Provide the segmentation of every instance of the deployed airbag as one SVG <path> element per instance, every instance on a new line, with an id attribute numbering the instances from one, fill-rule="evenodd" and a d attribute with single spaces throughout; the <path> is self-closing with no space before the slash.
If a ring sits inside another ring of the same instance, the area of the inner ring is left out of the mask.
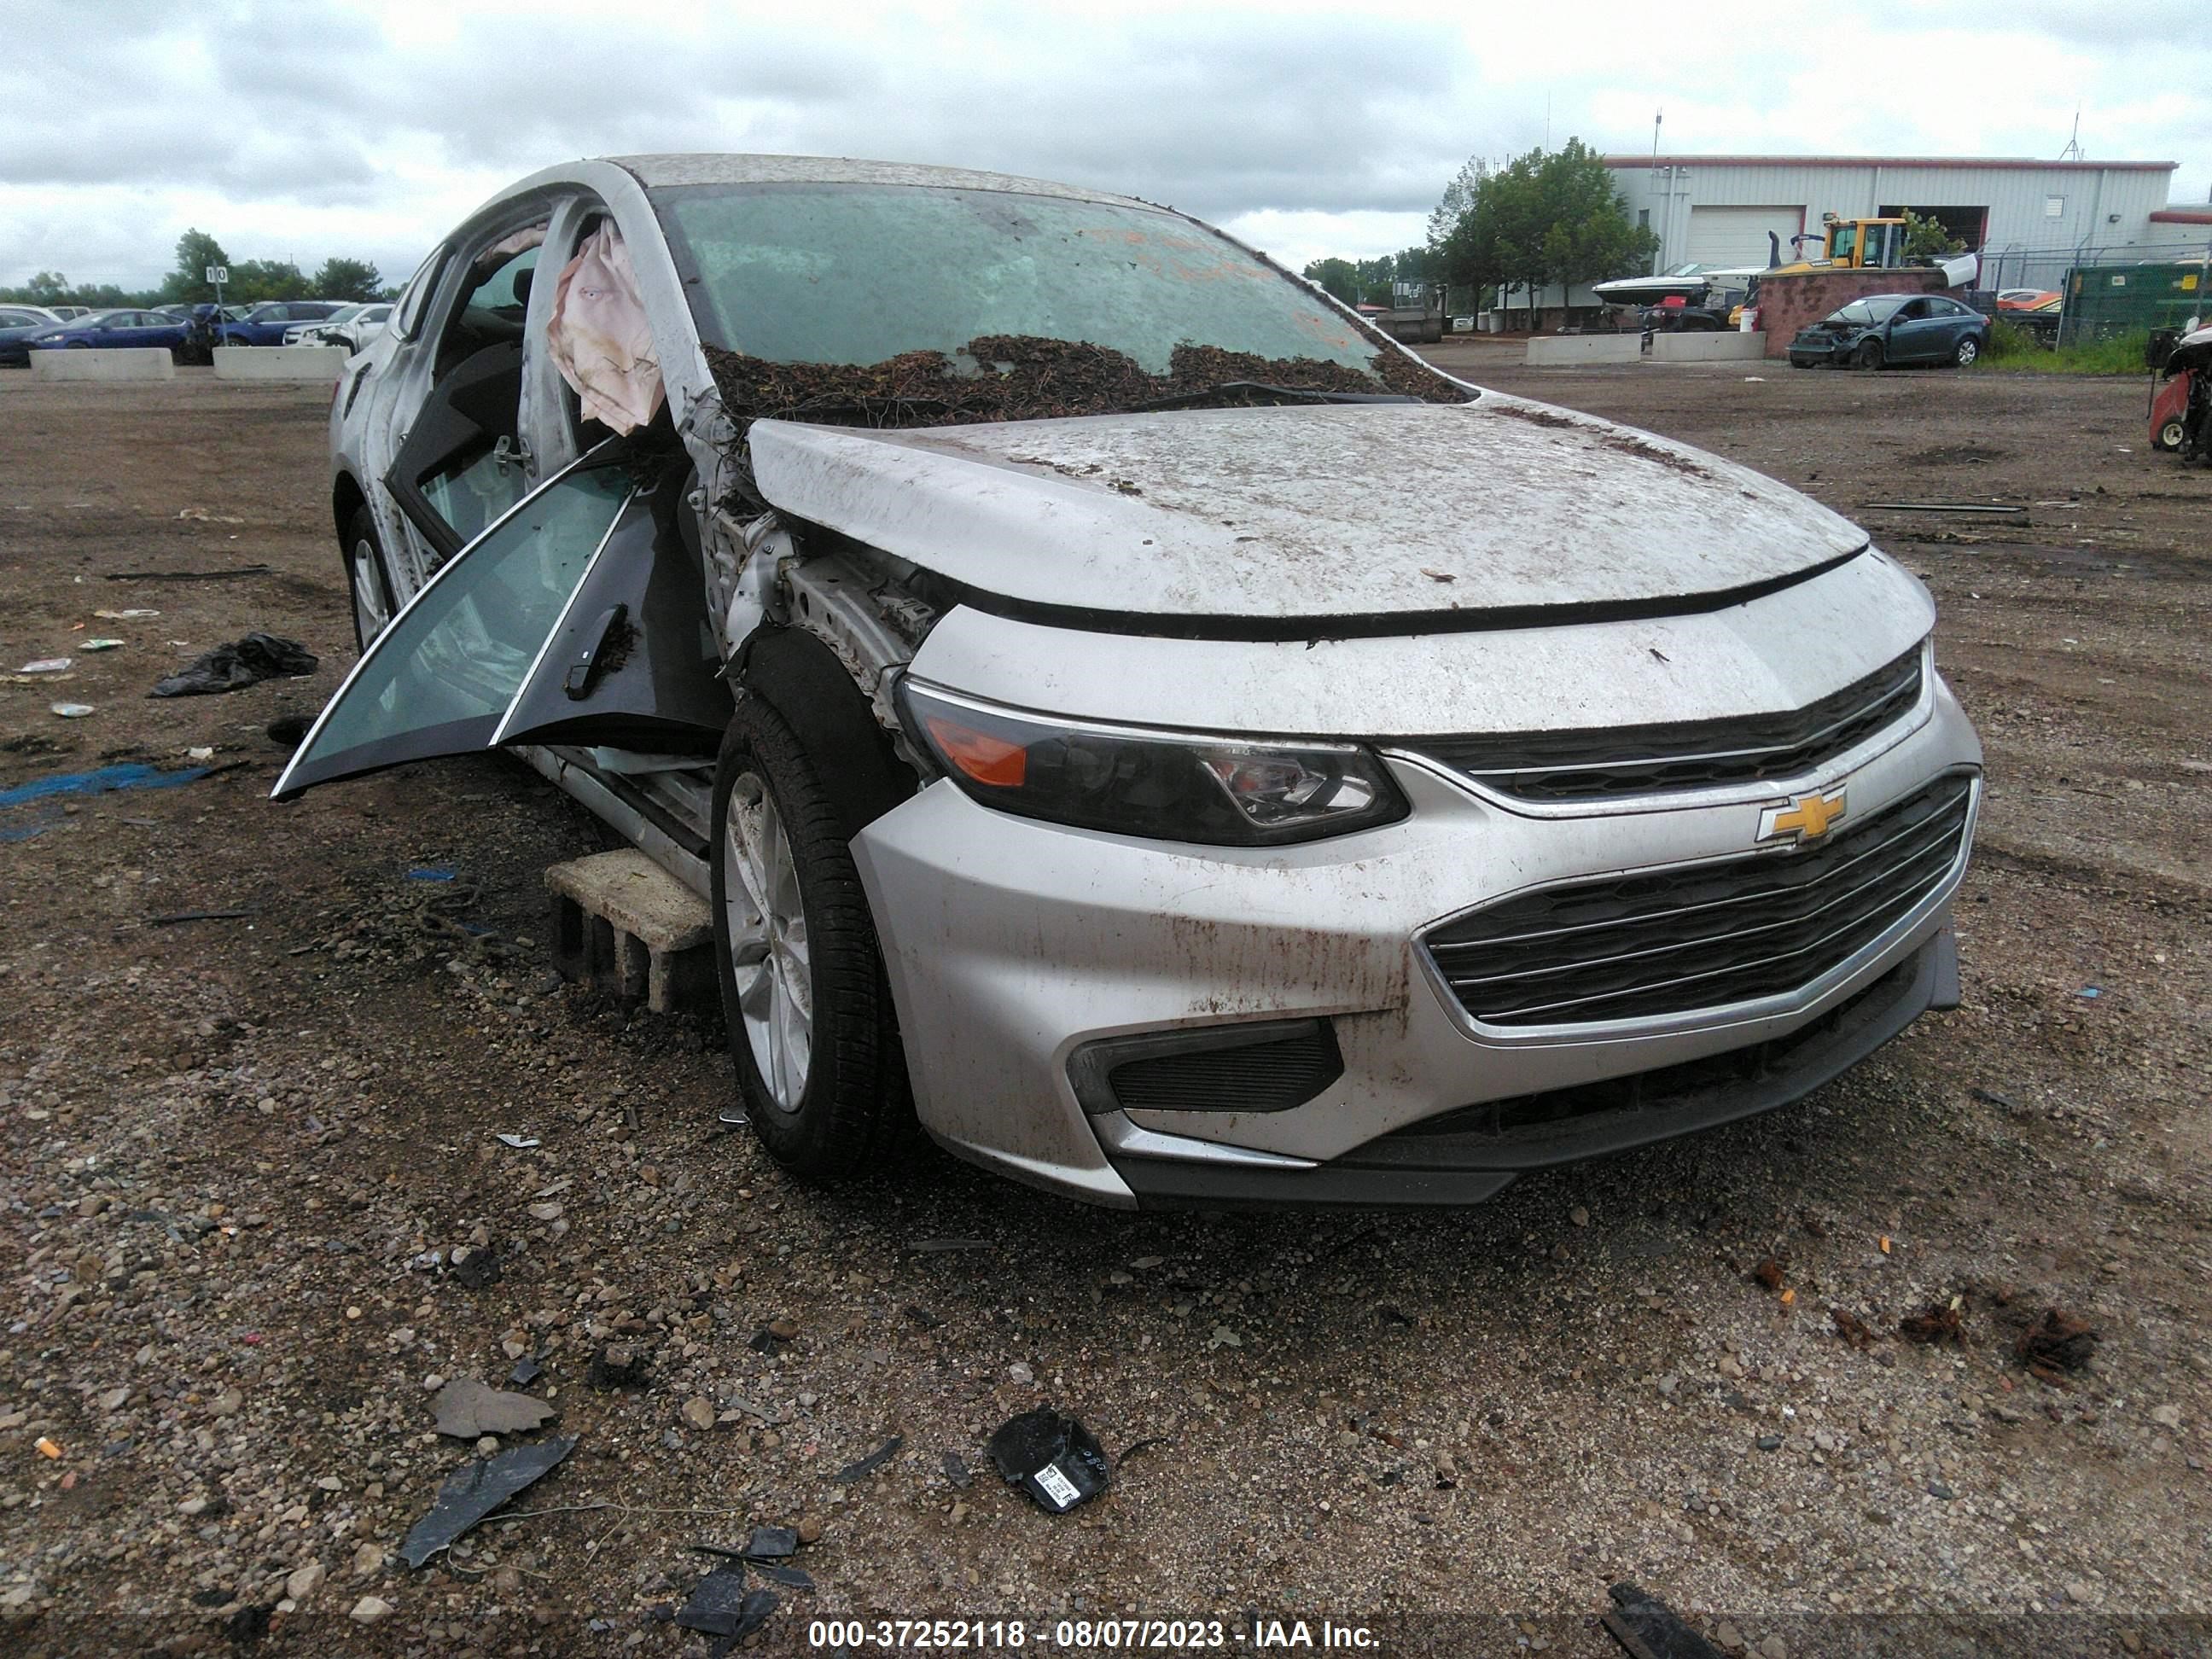
<path id="1" fill-rule="evenodd" d="M 604 226 L 585 240 L 557 279 L 549 331 L 549 353 L 566 382 L 579 394 L 582 414 L 623 435 L 647 422 L 659 409 L 665 396 L 660 368 L 626 246 L 611 226 Z"/>

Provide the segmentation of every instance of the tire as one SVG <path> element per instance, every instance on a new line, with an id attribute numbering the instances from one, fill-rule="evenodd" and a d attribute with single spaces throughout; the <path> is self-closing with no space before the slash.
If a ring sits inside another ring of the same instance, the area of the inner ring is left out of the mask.
<path id="1" fill-rule="evenodd" d="M 833 1182 L 884 1165 L 913 1123 L 905 1067 L 877 935 L 854 860 L 816 763 L 781 714 L 755 694 L 741 696 L 718 755 L 712 808 L 711 895 L 718 980 L 741 1100 L 760 1142 L 777 1162 L 805 1179 Z"/>
<path id="2" fill-rule="evenodd" d="M 349 520 L 341 548 L 341 556 L 346 571 L 358 653 L 365 654 L 371 642 L 388 626 L 398 609 L 388 564 L 375 532 L 373 518 L 366 506 L 356 509 Z"/>
<path id="3" fill-rule="evenodd" d="M 1970 333 L 1960 340 L 1954 350 L 1953 361 L 1956 366 L 1962 368 L 1972 367 L 1981 355 L 1982 346 L 1978 337 Z"/>
<path id="4" fill-rule="evenodd" d="M 1861 343 L 1853 353 L 1850 362 L 1855 369 L 1869 372 L 1879 371 L 1884 365 L 1884 351 L 1880 341 L 1868 340 Z"/>
<path id="5" fill-rule="evenodd" d="M 2156 448 L 2170 452 L 2179 452 L 2182 447 L 2185 435 L 2184 422 L 2177 416 L 2169 419 L 2160 427 L 2154 439 L 2154 444 Z"/>

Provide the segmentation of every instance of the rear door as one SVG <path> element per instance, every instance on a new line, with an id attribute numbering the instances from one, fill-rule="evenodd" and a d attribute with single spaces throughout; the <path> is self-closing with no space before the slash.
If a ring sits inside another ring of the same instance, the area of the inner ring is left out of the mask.
<path id="1" fill-rule="evenodd" d="M 415 761 L 489 747 L 597 556 L 627 510 L 635 514 L 629 446 L 612 441 L 599 447 L 525 498 L 436 572 L 371 645 L 319 718 L 277 783 L 274 798 L 289 799 L 312 786 Z"/>

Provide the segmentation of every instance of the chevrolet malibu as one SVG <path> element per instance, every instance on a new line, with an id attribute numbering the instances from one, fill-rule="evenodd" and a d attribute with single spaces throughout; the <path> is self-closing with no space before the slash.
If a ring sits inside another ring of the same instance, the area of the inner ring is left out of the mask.
<path id="1" fill-rule="evenodd" d="M 1967 860 L 1981 784 L 1978 740 L 1935 667 L 1928 592 L 1857 527 L 1768 478 L 1662 438 L 1449 380 L 1262 256 L 1180 213 L 1100 191 L 988 173 L 781 156 L 664 155 L 584 161 L 535 174 L 493 198 L 435 249 L 335 390 L 331 506 L 363 655 L 279 780 L 277 796 L 405 762 L 511 748 L 708 901 L 738 1090 L 767 1150 L 803 1176 L 833 1179 L 895 1163 L 908 1127 L 1014 1178 L 1105 1206 L 1470 1203 L 1537 1168 L 1638 1146 L 1794 1101 L 1959 994 L 1949 908 Z"/>

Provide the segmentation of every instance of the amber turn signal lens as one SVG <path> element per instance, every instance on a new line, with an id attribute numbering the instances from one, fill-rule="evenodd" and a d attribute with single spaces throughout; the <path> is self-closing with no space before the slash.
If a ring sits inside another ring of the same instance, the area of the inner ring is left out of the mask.
<path id="1" fill-rule="evenodd" d="M 943 755 L 972 781 L 998 787 L 1021 787 L 1026 781 L 1028 752 L 1024 747 L 960 724 L 938 714 L 927 718 L 929 734 Z"/>

